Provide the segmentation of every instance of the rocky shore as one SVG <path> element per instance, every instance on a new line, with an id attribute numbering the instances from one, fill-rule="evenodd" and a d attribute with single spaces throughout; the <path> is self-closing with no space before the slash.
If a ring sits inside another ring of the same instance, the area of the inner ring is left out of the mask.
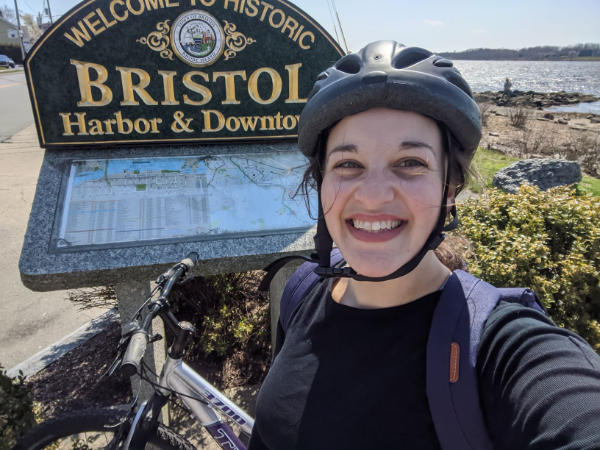
<path id="1" fill-rule="evenodd" d="M 570 105 L 580 103 L 586 103 L 600 101 L 600 97 L 588 94 L 560 92 L 544 93 L 529 91 L 512 90 L 511 96 L 505 96 L 502 91 L 495 92 L 489 91 L 474 93 L 475 100 L 479 103 L 491 103 L 497 106 L 530 108 L 541 109 L 552 106 Z"/>

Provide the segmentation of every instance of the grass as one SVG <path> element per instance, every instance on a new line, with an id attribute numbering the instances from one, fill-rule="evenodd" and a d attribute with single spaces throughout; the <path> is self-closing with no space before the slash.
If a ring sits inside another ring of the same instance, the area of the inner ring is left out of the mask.
<path id="1" fill-rule="evenodd" d="M 480 193 L 487 188 L 492 187 L 492 181 L 494 173 L 503 168 L 519 160 L 519 158 L 508 156 L 497 151 L 482 148 L 478 148 L 471 167 L 474 175 L 469 182 L 467 188 L 473 192 Z M 600 196 L 600 179 L 595 178 L 584 174 L 578 187 L 581 191 L 590 193 L 595 196 Z"/>

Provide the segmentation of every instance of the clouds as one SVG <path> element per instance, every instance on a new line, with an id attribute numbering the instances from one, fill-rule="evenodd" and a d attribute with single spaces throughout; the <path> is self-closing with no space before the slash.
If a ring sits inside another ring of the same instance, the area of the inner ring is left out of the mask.
<path id="1" fill-rule="evenodd" d="M 439 27 L 443 25 L 444 23 L 440 20 L 429 19 L 425 19 L 424 22 L 427 25 L 434 27 Z"/>

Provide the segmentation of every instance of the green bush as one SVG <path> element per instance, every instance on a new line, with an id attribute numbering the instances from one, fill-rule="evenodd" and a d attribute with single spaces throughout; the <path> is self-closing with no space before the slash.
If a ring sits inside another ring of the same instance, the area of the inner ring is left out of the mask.
<path id="1" fill-rule="evenodd" d="M 254 271 L 193 278 L 177 286 L 171 296 L 175 314 L 181 320 L 188 320 L 196 326 L 197 334 L 188 351 L 187 361 L 210 361 L 222 367 L 220 371 L 223 378 L 221 386 L 243 382 L 247 384 L 259 382 L 266 372 L 270 355 L 270 320 L 268 299 L 258 292 L 258 286 L 263 275 L 262 271 Z"/>
<path id="2" fill-rule="evenodd" d="M 544 191 L 528 185 L 523 185 L 517 194 L 509 194 L 492 188 L 478 199 L 471 199 L 458 206 L 461 219 L 460 233 L 471 242 L 471 252 L 465 256 L 471 273 L 497 286 L 521 286 L 533 289 L 557 324 L 570 329 L 582 336 L 600 353 L 600 238 L 600 199 L 587 195 L 580 195 L 572 188 L 562 187 Z"/>
<path id="3" fill-rule="evenodd" d="M 0 364 L 0 449 L 5 449 L 12 448 L 15 444 L 17 438 L 35 424 L 32 400 L 31 400 L 29 388 L 25 385 L 24 378 L 21 372 L 17 378 L 9 378 Z"/>

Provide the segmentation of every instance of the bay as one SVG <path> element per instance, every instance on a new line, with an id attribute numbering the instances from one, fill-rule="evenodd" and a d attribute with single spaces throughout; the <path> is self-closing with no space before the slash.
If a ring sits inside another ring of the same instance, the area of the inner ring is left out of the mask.
<path id="1" fill-rule="evenodd" d="M 600 61 L 486 61 L 454 60 L 454 65 L 462 74 L 469 83 L 474 92 L 491 91 L 501 91 L 507 76 L 511 81 L 513 90 L 544 92 L 557 92 L 561 91 L 591 94 L 600 97 Z"/>

